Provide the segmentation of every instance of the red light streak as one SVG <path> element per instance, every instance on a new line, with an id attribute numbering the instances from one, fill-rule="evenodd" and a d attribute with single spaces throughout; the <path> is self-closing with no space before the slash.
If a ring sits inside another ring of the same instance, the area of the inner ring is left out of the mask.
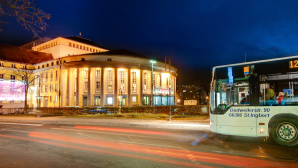
<path id="1" fill-rule="evenodd" d="M 109 151 L 104 150 L 100 150 L 92 148 L 76 146 L 72 145 L 55 142 L 47 141 L 43 140 L 35 139 L 28 138 L 15 136 L 0 134 L 0 137 L 10 138 L 14 139 L 18 139 L 28 141 L 40 143 L 57 146 L 70 148 L 83 150 L 101 153 L 126 157 L 135 158 L 140 159 L 153 161 L 162 163 L 166 163 L 176 165 L 180 165 L 186 167 L 191 167 L 210 168 L 214 167 L 213 165 L 212 167 L 208 166 L 202 165 L 198 163 L 189 163 L 178 161 L 174 161 L 170 160 L 160 159 L 148 157 L 137 155 L 127 154 Z"/>
<path id="2" fill-rule="evenodd" d="M 207 162 L 210 163 L 223 165 L 243 167 L 278 167 L 285 166 L 285 164 L 278 162 L 262 160 L 235 156 L 230 156 L 226 155 L 216 154 L 201 152 L 197 152 L 184 150 L 172 149 L 158 147 L 154 147 L 138 145 L 113 142 L 94 140 L 82 138 L 77 138 L 66 136 L 33 132 L 32 132 L 28 134 L 30 137 L 46 139 L 84 145 L 99 147 L 112 149 L 126 151 L 155 155 L 175 158 L 184 159 L 195 161 Z M 297 167 L 297 164 L 292 165 Z"/>
<path id="3" fill-rule="evenodd" d="M 147 134 L 164 135 L 170 135 L 171 133 L 155 131 L 138 130 L 132 129 L 115 128 L 100 127 L 88 126 L 84 126 L 76 125 L 75 128 L 82 129 L 93 130 L 108 131 L 121 132 L 138 133 L 143 134 Z"/>

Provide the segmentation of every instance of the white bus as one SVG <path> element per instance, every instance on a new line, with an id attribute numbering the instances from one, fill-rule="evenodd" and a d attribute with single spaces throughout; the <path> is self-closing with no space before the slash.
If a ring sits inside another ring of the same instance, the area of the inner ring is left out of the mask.
<path id="1" fill-rule="evenodd" d="M 211 132 L 228 135 L 259 137 L 270 137 L 278 144 L 286 146 L 294 146 L 298 145 L 298 62 L 298 56 L 288 57 L 241 63 L 214 67 L 212 73 L 211 89 L 210 94 L 210 116 Z"/>

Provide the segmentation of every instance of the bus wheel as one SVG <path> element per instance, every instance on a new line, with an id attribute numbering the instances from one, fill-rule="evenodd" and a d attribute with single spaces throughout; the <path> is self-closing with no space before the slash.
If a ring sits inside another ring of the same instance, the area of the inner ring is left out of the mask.
<path id="1" fill-rule="evenodd" d="M 285 118 L 280 118 L 275 120 L 272 125 L 270 131 L 270 136 L 277 144 L 290 147 L 298 145 L 298 120 L 295 118 L 288 118 L 283 117 Z"/>

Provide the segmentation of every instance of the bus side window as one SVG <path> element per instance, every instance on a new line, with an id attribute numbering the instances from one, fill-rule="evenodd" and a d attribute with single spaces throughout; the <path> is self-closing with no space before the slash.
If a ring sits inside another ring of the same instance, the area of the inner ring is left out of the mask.
<path id="1" fill-rule="evenodd" d="M 249 105 L 250 103 L 250 99 L 249 86 L 242 86 L 244 87 L 239 87 L 238 90 L 238 104 L 245 105 Z"/>
<path id="2" fill-rule="evenodd" d="M 259 104 L 263 106 L 274 106 L 278 105 L 278 103 L 276 99 L 277 95 L 276 96 L 274 84 L 264 83 L 262 84 L 260 84 Z"/>

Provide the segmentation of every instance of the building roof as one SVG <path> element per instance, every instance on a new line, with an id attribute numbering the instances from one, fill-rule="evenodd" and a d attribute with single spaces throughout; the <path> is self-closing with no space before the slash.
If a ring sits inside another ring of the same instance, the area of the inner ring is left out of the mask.
<path id="1" fill-rule="evenodd" d="M 101 48 L 106 49 L 106 47 L 104 47 L 88 39 L 84 38 L 80 36 L 74 36 L 72 37 L 63 37 L 74 41 L 75 41 L 83 43 L 94 46 Z"/>
<path id="2" fill-rule="evenodd" d="M 3 60 L 30 64 L 34 64 L 50 60 L 54 59 L 52 55 L 53 54 L 44 53 L 30 50 L 26 50 L 25 48 L 8 45 L 4 44 L 0 44 L 0 59 Z"/>
<path id="3" fill-rule="evenodd" d="M 104 52 L 95 53 L 85 54 L 83 55 L 114 55 L 127 56 L 131 56 L 136 57 L 145 58 L 149 59 L 149 57 L 136 53 L 133 52 L 125 49 L 121 49 L 117 50 L 111 50 Z"/>

